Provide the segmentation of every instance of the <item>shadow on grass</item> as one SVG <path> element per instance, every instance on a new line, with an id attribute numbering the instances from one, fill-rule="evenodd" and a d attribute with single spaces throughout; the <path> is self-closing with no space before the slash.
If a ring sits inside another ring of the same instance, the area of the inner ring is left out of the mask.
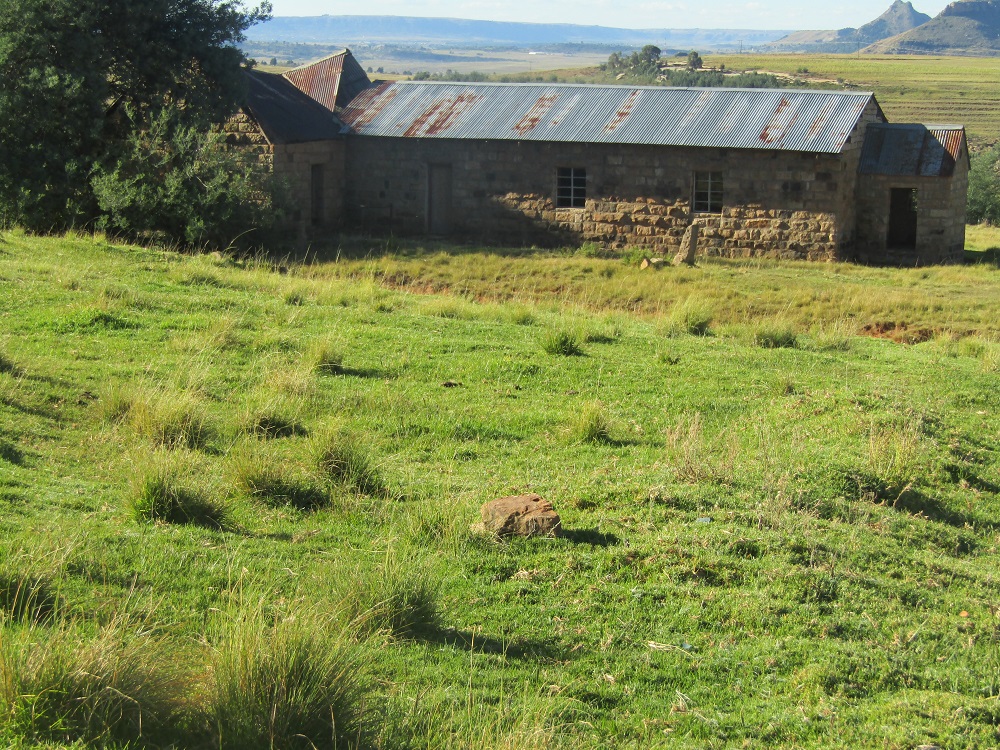
<path id="1" fill-rule="evenodd" d="M 499 654 L 516 659 L 557 659 L 563 657 L 565 650 L 555 647 L 552 643 L 530 639 L 516 638 L 509 640 L 502 640 L 481 634 L 452 628 L 438 628 L 412 631 L 408 635 L 415 640 L 449 646 L 464 651 L 482 654 Z"/>
<path id="2" fill-rule="evenodd" d="M 996 247 L 992 247 L 984 250 L 965 250 L 964 259 L 966 264 L 975 265 L 982 264 L 987 265 L 991 265 L 996 268 L 1000 268 L 1000 248 Z"/>
<path id="3" fill-rule="evenodd" d="M 25 461 L 25 454 L 15 445 L 7 441 L 0 439 L 0 460 L 16 466 L 23 466 Z"/>
<path id="4" fill-rule="evenodd" d="M 620 538 L 613 534 L 600 531 L 596 529 L 567 529 L 563 527 L 560 533 L 561 537 L 575 544 L 587 544 L 604 547 L 619 545 L 621 542 Z"/>
<path id="5" fill-rule="evenodd" d="M 978 515 L 954 510 L 948 507 L 939 500 L 919 491 L 910 489 L 903 491 L 896 499 L 886 502 L 887 506 L 899 511 L 921 516 L 934 521 L 938 521 L 957 528 L 963 528 L 967 526 L 988 529 L 995 529 L 1000 528 L 1000 522 L 988 520 Z"/>

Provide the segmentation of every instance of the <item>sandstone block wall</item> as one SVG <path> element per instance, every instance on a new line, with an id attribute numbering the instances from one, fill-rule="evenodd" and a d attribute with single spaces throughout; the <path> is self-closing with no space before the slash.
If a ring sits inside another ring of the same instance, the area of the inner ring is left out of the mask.
<path id="1" fill-rule="evenodd" d="M 958 262 L 964 257 L 968 168 L 964 159 L 959 159 L 952 177 L 937 177 L 861 175 L 858 188 L 858 238 L 855 255 L 857 260 L 877 264 L 906 265 L 922 265 Z M 895 249 L 887 247 L 889 224 L 890 192 L 892 188 L 909 188 L 917 190 L 917 224 L 916 249 Z"/>
<path id="2" fill-rule="evenodd" d="M 344 140 L 318 141 L 294 144 L 271 144 L 255 120 L 240 111 L 228 120 L 222 127 L 227 143 L 248 153 L 255 154 L 258 162 L 268 168 L 282 184 L 291 203 L 290 228 L 300 240 L 317 239 L 342 225 L 343 221 L 345 172 Z M 319 222 L 314 224 L 312 206 L 313 197 L 312 178 L 314 164 L 323 166 L 322 212 Z"/>
<path id="3" fill-rule="evenodd" d="M 293 207 L 292 221 L 296 224 L 302 238 L 317 239 L 332 230 L 339 228 L 343 222 L 345 170 L 345 149 L 343 140 L 280 145 L 274 145 L 273 169 L 275 176 L 284 183 Z M 314 225 L 312 218 L 312 177 L 314 165 L 321 165 L 323 174 L 322 209 L 320 221 Z"/>
<path id="4" fill-rule="evenodd" d="M 843 256 L 845 244 L 853 239 L 853 192 L 857 165 L 839 156 L 796 152 L 593 144 L 352 137 L 347 142 L 346 216 L 356 228 L 416 235 L 428 231 L 428 165 L 448 164 L 452 167 L 451 234 L 479 242 L 554 245 L 594 241 L 611 248 L 642 246 L 658 253 L 676 253 L 687 224 L 695 218 L 701 226 L 700 252 L 724 256 L 773 255 L 790 258 L 831 259 Z M 721 171 L 724 176 L 724 208 L 720 214 L 692 212 L 693 179 L 695 171 Z M 559 208 L 556 204 L 556 175 L 559 167 L 586 168 L 587 198 L 585 208 Z"/>

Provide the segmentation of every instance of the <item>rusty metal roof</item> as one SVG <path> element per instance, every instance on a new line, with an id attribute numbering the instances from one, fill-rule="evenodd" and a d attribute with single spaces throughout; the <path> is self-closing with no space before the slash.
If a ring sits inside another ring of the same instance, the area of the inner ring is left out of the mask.
<path id="1" fill-rule="evenodd" d="M 315 62 L 286 71 L 282 75 L 299 89 L 331 111 L 347 104 L 358 94 L 370 86 L 371 82 L 364 70 L 353 56 L 349 49 L 345 49 Z"/>
<path id="2" fill-rule="evenodd" d="M 359 94 L 340 115 L 355 133 L 368 136 L 615 143 L 782 150 L 840 153 L 866 106 L 875 99 L 871 93 L 829 91 L 566 84 L 471 84 L 424 82 L 382 83 Z"/>
<path id="3" fill-rule="evenodd" d="M 949 176 L 953 174 L 956 162 L 962 158 L 968 159 L 964 127 L 957 125 L 879 124 L 870 126 L 867 132 L 859 169 L 861 173 L 895 176 Z"/>
<path id="4" fill-rule="evenodd" d="M 324 140 L 341 137 L 345 130 L 344 126 L 334 114 L 279 75 L 249 69 L 245 73 L 247 84 L 247 96 L 243 108 L 259 125 L 271 144 L 284 144 Z"/>

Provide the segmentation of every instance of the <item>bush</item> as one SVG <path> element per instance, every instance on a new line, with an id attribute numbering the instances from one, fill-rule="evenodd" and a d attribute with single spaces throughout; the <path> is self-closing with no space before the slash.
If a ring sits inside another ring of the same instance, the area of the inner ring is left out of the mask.
<path id="1" fill-rule="evenodd" d="M 285 618 L 271 625 L 260 612 L 234 618 L 223 634 L 221 643 L 214 653 L 213 683 L 208 708 L 216 736 L 215 747 L 254 750 L 282 750 L 286 748 L 342 749 L 365 747 L 368 724 L 372 723 L 366 703 L 366 683 L 360 672 L 355 646 L 343 635 L 330 635 L 330 623 L 316 621 L 310 617 Z"/>
<path id="2" fill-rule="evenodd" d="M 576 334 L 566 331 L 550 331 L 543 338 L 541 344 L 544 351 L 551 355 L 574 356 L 582 356 L 584 353 L 580 345 L 579 339 Z"/>
<path id="3" fill-rule="evenodd" d="M 972 155 L 968 186 L 967 211 L 967 221 L 974 224 L 981 223 L 1000 225 L 1000 145 L 996 145 L 987 150 Z"/>
<path id="4" fill-rule="evenodd" d="M 7 726 L 26 739 L 103 746 L 112 742 L 131 743 L 165 730 L 177 709 L 177 697 L 185 694 L 174 655 L 167 655 L 161 642 L 145 629 L 133 628 L 117 620 L 101 629 L 96 638 L 84 638 L 72 624 L 62 623 L 54 631 L 31 627 L 19 632 L 0 630 L 0 712 Z"/>
<path id="5" fill-rule="evenodd" d="M 239 149 L 227 149 L 223 134 L 177 125 L 177 112 L 165 108 L 146 128 L 136 128 L 125 144 L 125 152 L 114 163 L 98 168 L 91 182 L 102 216 L 97 227 L 140 240 L 166 241 L 173 244 L 221 249 L 259 247 L 281 241 L 277 231 L 283 218 L 282 199 L 277 186 L 270 174 L 257 166 L 256 155 Z"/>

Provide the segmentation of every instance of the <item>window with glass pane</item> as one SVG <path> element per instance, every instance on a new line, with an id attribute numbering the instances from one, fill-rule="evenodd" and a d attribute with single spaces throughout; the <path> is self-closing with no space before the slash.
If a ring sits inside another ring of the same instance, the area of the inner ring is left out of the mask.
<path id="1" fill-rule="evenodd" d="M 556 203 L 557 207 L 585 208 L 586 199 L 586 170 L 582 168 L 572 168 L 562 167 L 557 169 L 557 184 Z"/>
<path id="2" fill-rule="evenodd" d="M 723 172 L 695 172 L 694 185 L 693 208 L 694 212 L 721 213 L 723 206 Z"/>

